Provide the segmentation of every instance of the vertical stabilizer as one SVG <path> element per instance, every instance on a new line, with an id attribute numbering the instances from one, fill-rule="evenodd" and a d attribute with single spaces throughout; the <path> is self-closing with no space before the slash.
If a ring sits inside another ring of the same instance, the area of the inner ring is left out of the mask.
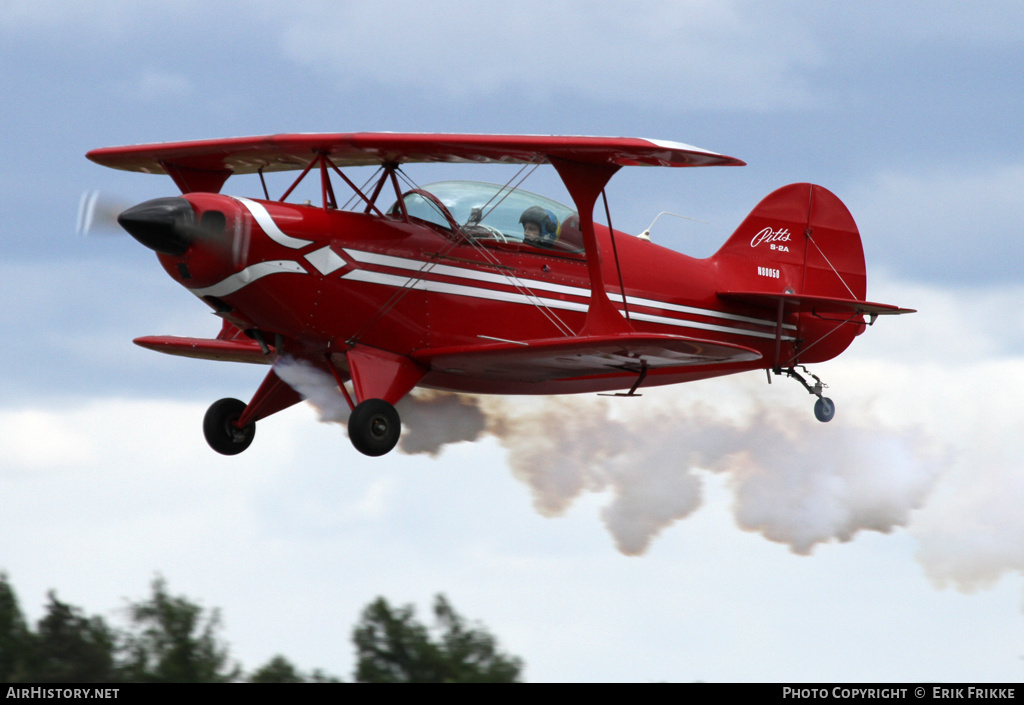
<path id="1" fill-rule="evenodd" d="M 865 263 L 859 231 L 848 209 L 833 193 L 818 185 L 800 183 L 782 187 L 765 197 L 753 210 L 713 258 L 721 273 L 728 276 L 744 290 L 863 300 L 866 293 Z"/>

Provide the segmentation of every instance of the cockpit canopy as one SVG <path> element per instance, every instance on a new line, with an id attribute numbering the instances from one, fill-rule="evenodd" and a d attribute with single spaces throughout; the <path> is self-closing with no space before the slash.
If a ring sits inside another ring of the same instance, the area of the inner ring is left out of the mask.
<path id="1" fill-rule="evenodd" d="M 403 202 L 408 216 L 428 222 L 450 231 L 457 231 L 476 240 L 516 243 L 548 250 L 577 253 L 584 251 L 578 216 L 574 210 L 548 198 L 519 189 L 509 190 L 507 186 L 473 181 L 443 181 L 410 191 L 403 195 Z M 540 245 L 525 241 L 522 220 L 525 211 L 540 208 L 555 221 L 550 233 Z M 398 214 L 400 210 L 397 202 L 388 210 L 388 214 Z"/>

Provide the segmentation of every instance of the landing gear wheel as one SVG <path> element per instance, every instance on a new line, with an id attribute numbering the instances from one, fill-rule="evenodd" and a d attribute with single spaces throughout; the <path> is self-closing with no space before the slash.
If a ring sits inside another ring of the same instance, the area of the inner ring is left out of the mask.
<path id="1" fill-rule="evenodd" d="M 212 449 L 223 455 L 236 455 L 247 449 L 252 442 L 255 434 L 255 423 L 251 423 L 243 428 L 236 427 L 235 423 L 241 416 L 246 407 L 245 403 L 233 398 L 225 398 L 213 403 L 206 412 L 203 424 L 203 429 L 206 440 Z"/>
<path id="2" fill-rule="evenodd" d="M 392 450 L 398 442 L 401 431 L 400 419 L 397 411 L 391 404 L 381 399 L 367 399 L 356 406 L 351 413 L 348 423 L 348 432 L 352 443 L 358 451 L 368 456 L 381 456 Z"/>
<path id="3" fill-rule="evenodd" d="M 814 406 L 814 413 L 817 420 L 824 423 L 829 421 L 834 417 L 835 411 L 835 406 L 833 401 L 827 397 L 820 397 L 816 402 Z"/>

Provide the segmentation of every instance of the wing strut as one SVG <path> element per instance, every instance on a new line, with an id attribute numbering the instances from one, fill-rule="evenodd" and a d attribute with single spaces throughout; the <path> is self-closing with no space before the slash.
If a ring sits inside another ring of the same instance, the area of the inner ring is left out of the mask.
<path id="1" fill-rule="evenodd" d="M 635 332 L 629 322 L 625 320 L 609 299 L 604 285 L 600 255 L 594 227 L 593 214 L 597 199 L 611 178 L 620 167 L 613 164 L 583 164 L 548 155 L 549 161 L 557 171 L 573 200 L 580 218 L 580 227 L 584 243 L 591 293 L 586 319 L 580 336 L 606 335 Z"/>

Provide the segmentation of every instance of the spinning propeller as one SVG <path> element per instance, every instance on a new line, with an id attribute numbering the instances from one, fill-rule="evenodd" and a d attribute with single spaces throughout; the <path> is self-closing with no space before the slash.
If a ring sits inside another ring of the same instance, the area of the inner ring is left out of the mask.
<path id="1" fill-rule="evenodd" d="M 114 234 L 113 228 L 117 225 L 146 247 L 158 253 L 174 256 L 182 256 L 191 245 L 201 243 L 237 266 L 244 264 L 248 257 L 250 234 L 249 218 L 242 217 L 242 209 L 232 200 L 233 209 L 228 213 L 215 209 L 207 209 L 198 219 L 192 204 L 183 197 L 168 197 L 152 199 L 126 209 L 121 202 L 96 190 L 83 192 L 80 200 L 76 230 L 80 235 L 91 236 L 104 232 Z"/>
<path id="2" fill-rule="evenodd" d="M 117 225 L 117 217 L 126 207 L 123 200 L 117 199 L 97 190 L 88 190 L 83 192 L 80 199 L 77 218 L 76 231 L 78 235 L 87 236 L 119 234 L 115 229 Z"/>

